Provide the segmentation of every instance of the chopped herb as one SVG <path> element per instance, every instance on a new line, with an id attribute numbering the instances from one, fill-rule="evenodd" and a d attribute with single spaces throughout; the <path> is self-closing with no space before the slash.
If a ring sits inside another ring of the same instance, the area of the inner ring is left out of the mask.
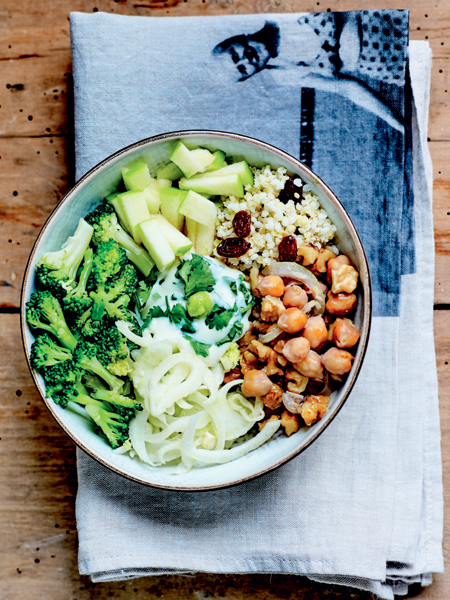
<path id="1" fill-rule="evenodd" d="M 235 304 L 234 309 L 228 309 L 215 305 L 212 310 L 206 318 L 204 323 L 211 329 L 215 329 L 219 330 L 222 329 L 228 325 L 231 319 L 237 308 Z"/>
<path id="2" fill-rule="evenodd" d="M 142 306 L 147 302 L 154 284 L 157 279 L 158 273 L 155 268 L 148 276 L 148 277 L 144 279 L 139 282 L 139 288 L 137 291 L 137 296 L 139 301 Z"/>
<path id="3" fill-rule="evenodd" d="M 195 333 L 195 329 L 192 323 L 192 321 L 185 308 L 180 304 L 175 304 L 172 308 L 170 312 L 169 318 L 173 323 L 177 324 L 181 324 L 181 331 L 189 333 Z"/>
<path id="4" fill-rule="evenodd" d="M 239 291 L 243 294 L 244 298 L 248 305 L 252 300 L 252 295 L 250 291 L 244 281 L 245 280 L 241 280 L 239 283 Z"/>
<path id="5" fill-rule="evenodd" d="M 190 343 L 196 354 L 205 357 L 208 357 L 210 345 L 208 344 L 202 343 L 195 340 L 190 336 L 185 335 L 187 336 L 184 336 Z"/>
<path id="6" fill-rule="evenodd" d="M 226 343 L 231 342 L 242 334 L 243 328 L 243 324 L 240 322 L 235 322 L 231 328 L 228 334 L 223 338 L 215 345 L 220 346 Z"/>
<path id="7" fill-rule="evenodd" d="M 199 291 L 212 291 L 216 282 L 215 281 L 208 263 L 201 255 L 193 255 L 192 259 L 183 261 L 178 268 L 175 276 L 183 281 L 185 285 L 185 294 L 186 298 Z"/>

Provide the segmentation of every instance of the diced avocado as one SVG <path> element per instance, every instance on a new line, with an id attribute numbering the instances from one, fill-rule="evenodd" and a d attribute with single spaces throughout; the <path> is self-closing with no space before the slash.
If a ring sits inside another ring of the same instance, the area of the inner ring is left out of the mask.
<path id="1" fill-rule="evenodd" d="M 142 192 L 144 196 L 147 203 L 148 210 L 150 214 L 155 214 L 159 213 L 161 203 L 159 194 L 150 187 L 146 187 Z"/>
<path id="2" fill-rule="evenodd" d="M 196 251 L 195 244 L 196 236 L 199 223 L 187 217 L 185 220 L 185 232 L 188 238 L 192 241 L 194 245 L 192 251 L 194 252 Z"/>
<path id="3" fill-rule="evenodd" d="M 213 153 L 214 159 L 212 163 L 205 169 L 205 173 L 206 172 L 214 171 L 223 167 L 226 166 L 225 159 L 225 152 L 219 150 Z"/>
<path id="4" fill-rule="evenodd" d="M 170 156 L 170 160 L 176 164 L 181 170 L 186 177 L 190 177 L 197 173 L 202 173 L 204 169 L 203 165 L 199 162 L 188 148 L 180 141 L 179 141 Z"/>
<path id="5" fill-rule="evenodd" d="M 155 217 L 141 222 L 136 226 L 144 245 L 155 262 L 157 267 L 161 271 L 166 269 L 175 261 L 175 255 L 168 241 L 162 231 L 160 225 Z"/>
<path id="6" fill-rule="evenodd" d="M 167 179 L 172 181 L 180 179 L 183 175 L 183 174 L 179 167 L 173 162 L 169 162 L 169 163 L 161 167 L 156 171 L 156 175 L 158 179 Z"/>
<path id="7" fill-rule="evenodd" d="M 197 159 L 200 164 L 202 164 L 204 171 L 214 160 L 214 156 L 209 150 L 202 148 L 198 148 L 190 150 L 191 154 Z"/>
<path id="8" fill-rule="evenodd" d="M 222 177 L 234 173 L 239 175 L 241 179 L 243 185 L 253 185 L 254 181 L 253 174 L 247 162 L 243 161 L 231 164 L 211 172 L 207 176 L 216 177 Z M 196 175 L 195 178 L 196 179 L 207 175 Z"/>
<path id="9" fill-rule="evenodd" d="M 117 202 L 121 212 L 124 216 L 126 224 L 134 239 L 138 244 L 143 243 L 136 226 L 141 222 L 149 219 L 150 215 L 144 193 L 139 191 L 129 191 L 118 195 L 114 202 Z"/>
<path id="10" fill-rule="evenodd" d="M 213 202 L 204 198 L 203 196 L 193 191 L 189 191 L 179 206 L 179 211 L 187 217 L 205 225 L 215 225 L 217 210 Z"/>
<path id="11" fill-rule="evenodd" d="M 184 215 L 179 212 L 179 206 L 181 202 L 187 194 L 187 192 L 173 187 L 167 187 L 160 190 L 161 208 L 161 213 L 170 223 L 180 231 L 183 231 L 184 219 Z"/>
<path id="12" fill-rule="evenodd" d="M 215 224 L 213 226 L 201 224 L 199 223 L 197 227 L 195 242 L 195 248 L 197 254 L 204 255 L 208 256 L 212 254 L 214 243 L 216 229 Z"/>
<path id="13" fill-rule="evenodd" d="M 150 185 L 151 178 L 147 164 L 144 162 L 140 162 L 134 166 L 130 168 L 126 167 L 122 169 L 122 174 L 124 183 L 127 190 L 142 190 Z"/>
<path id="14" fill-rule="evenodd" d="M 176 228 L 162 215 L 159 214 L 154 216 L 158 223 L 162 233 L 163 233 L 176 256 L 184 255 L 191 250 L 193 246 L 193 242 Z"/>
<path id="15" fill-rule="evenodd" d="M 215 176 L 216 171 L 193 178 L 184 178 L 180 179 L 179 184 L 180 189 L 186 189 L 194 191 L 200 194 L 205 193 L 209 194 L 242 197 L 244 196 L 244 189 L 239 174 L 233 173 L 219 177 Z"/>

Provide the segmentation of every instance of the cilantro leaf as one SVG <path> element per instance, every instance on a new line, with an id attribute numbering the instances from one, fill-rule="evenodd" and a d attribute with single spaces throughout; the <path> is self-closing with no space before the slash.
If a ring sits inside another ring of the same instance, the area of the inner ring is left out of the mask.
<path id="1" fill-rule="evenodd" d="M 181 263 L 176 272 L 176 277 L 184 282 L 185 286 L 185 292 L 186 298 L 199 291 L 212 291 L 216 282 L 213 276 L 207 261 L 201 255 L 193 255 L 192 259 L 184 261 Z"/>
<path id="2" fill-rule="evenodd" d="M 238 337 L 242 334 L 243 328 L 243 324 L 240 322 L 235 322 L 231 328 L 228 334 L 218 342 L 215 345 L 220 346 L 226 343 L 234 341 L 234 339 Z"/>
<path id="3" fill-rule="evenodd" d="M 211 329 L 215 329 L 219 330 L 222 329 L 228 325 L 236 309 L 236 305 L 233 309 L 226 309 L 217 305 L 215 305 L 212 310 L 209 314 L 205 319 L 205 324 Z"/>
<path id="4" fill-rule="evenodd" d="M 208 344 L 202 343 L 195 340 L 190 336 L 186 335 L 187 336 L 184 336 L 190 343 L 196 354 L 205 357 L 208 357 L 210 345 Z"/>
<path id="5" fill-rule="evenodd" d="M 185 308 L 180 304 L 175 304 L 170 311 L 169 319 L 176 324 L 182 324 L 181 329 L 184 332 L 191 333 L 195 333 L 195 329 L 192 323 L 192 321 Z"/>

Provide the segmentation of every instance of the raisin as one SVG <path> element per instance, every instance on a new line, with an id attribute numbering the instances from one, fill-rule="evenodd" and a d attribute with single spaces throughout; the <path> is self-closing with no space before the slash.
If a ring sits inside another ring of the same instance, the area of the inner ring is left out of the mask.
<path id="1" fill-rule="evenodd" d="M 278 198 L 281 202 L 286 203 L 290 200 L 292 200 L 296 203 L 303 201 L 303 182 L 300 186 L 294 185 L 294 180 L 301 180 L 299 176 L 294 175 L 289 178 L 285 183 L 284 188 L 280 192 Z M 298 197 L 294 196 L 298 193 Z"/>
<path id="2" fill-rule="evenodd" d="M 283 262 L 295 262 L 297 257 L 297 241 L 294 235 L 289 235 L 284 237 L 283 237 L 279 245 L 279 260 Z"/>
<path id="3" fill-rule="evenodd" d="M 250 235 L 251 231 L 251 216 L 249 212 L 243 210 L 238 212 L 237 212 L 233 219 L 232 223 L 235 234 L 240 238 L 244 238 Z"/>
<path id="4" fill-rule="evenodd" d="M 242 238 L 238 237 L 233 238 L 228 238 L 221 241 L 217 247 L 217 253 L 221 256 L 233 258 L 239 257 L 247 253 L 250 248 L 250 244 Z"/>

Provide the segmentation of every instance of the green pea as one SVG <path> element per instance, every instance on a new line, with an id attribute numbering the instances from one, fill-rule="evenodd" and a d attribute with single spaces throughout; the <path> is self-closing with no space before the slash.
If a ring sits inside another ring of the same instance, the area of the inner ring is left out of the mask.
<path id="1" fill-rule="evenodd" d="M 213 302 L 209 293 L 202 291 L 194 294 L 188 299 L 187 304 L 187 311 L 190 316 L 194 318 L 203 318 L 207 316 L 211 311 L 213 307 Z"/>

